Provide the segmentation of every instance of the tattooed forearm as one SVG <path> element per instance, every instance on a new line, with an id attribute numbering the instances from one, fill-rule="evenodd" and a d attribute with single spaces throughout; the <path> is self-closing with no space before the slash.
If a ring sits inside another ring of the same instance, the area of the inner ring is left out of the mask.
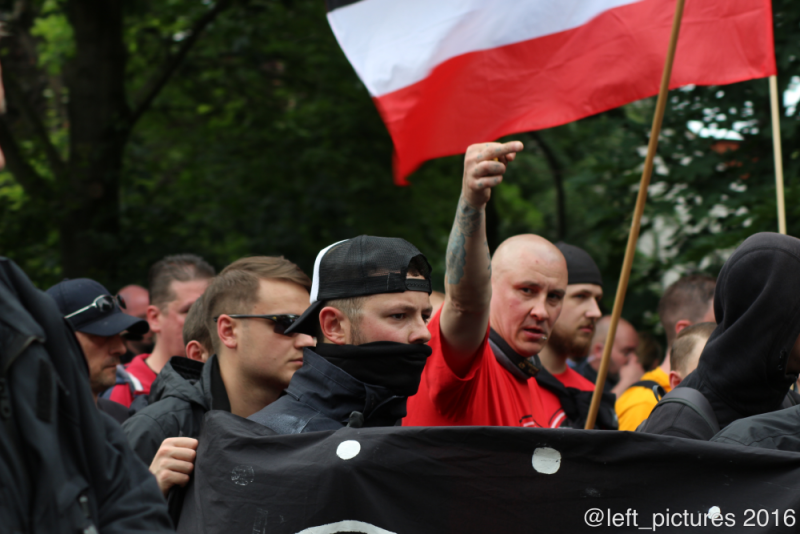
<path id="1" fill-rule="evenodd" d="M 464 275 L 464 271 L 467 260 L 467 239 L 472 237 L 481 226 L 484 219 L 484 211 L 476 209 L 470 206 L 461 198 L 458 205 L 455 219 L 448 243 L 446 261 L 446 276 L 448 284 L 459 284 Z"/>

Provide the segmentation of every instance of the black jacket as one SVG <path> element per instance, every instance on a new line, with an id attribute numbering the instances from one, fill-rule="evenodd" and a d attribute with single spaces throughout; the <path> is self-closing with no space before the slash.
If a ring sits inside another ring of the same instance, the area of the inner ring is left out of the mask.
<path id="1" fill-rule="evenodd" d="M 721 429 L 742 418 L 779 410 L 797 375 L 787 373 L 787 359 L 800 332 L 800 239 L 771 233 L 760 233 L 748 238 L 723 266 L 718 279 L 714 303 L 714 310 L 718 325 L 703 350 L 697 369 L 684 380 L 679 387 L 691 387 L 701 392 L 711 405 Z M 713 436 L 703 418 L 689 407 L 678 404 L 667 404 L 662 408 L 656 407 L 650 417 L 640 428 L 643 432 L 707 440 Z"/>
<path id="2" fill-rule="evenodd" d="M 289 386 L 281 398 L 248 418 L 265 426 L 278 434 L 293 434 L 325 430 L 336 430 L 346 426 L 392 426 L 405 415 L 405 405 L 407 397 L 396 396 L 385 388 L 364 383 L 329 362 L 309 348 L 304 348 L 303 365 L 293 376 Z"/>
<path id="3" fill-rule="evenodd" d="M 63 318 L 52 298 L 35 288 L 20 269 L 10 260 L 0 257 L 0 529 L 4 532 L 29 532 L 66 533 L 99 531 L 105 533 L 172 532 L 166 505 L 153 477 L 132 452 L 118 424 L 97 409 L 91 394 L 85 358 L 69 325 Z"/>
<path id="4" fill-rule="evenodd" d="M 722 443 L 796 452 L 800 452 L 800 405 L 785 409 L 741 419 L 734 422 L 714 436 L 711 441 Z"/>
<path id="5" fill-rule="evenodd" d="M 131 446 L 139 457 L 149 466 L 152 461 L 163 440 L 172 437 L 188 437 L 197 438 L 200 434 L 204 414 L 212 409 L 212 371 L 217 365 L 216 356 L 211 356 L 205 365 L 184 357 L 173 357 L 165 366 L 153 384 L 149 396 L 149 405 L 135 414 L 122 425 Z"/>

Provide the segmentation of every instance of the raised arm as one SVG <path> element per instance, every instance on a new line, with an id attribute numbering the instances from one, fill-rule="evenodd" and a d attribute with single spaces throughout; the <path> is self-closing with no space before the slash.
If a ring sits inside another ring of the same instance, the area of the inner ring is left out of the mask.
<path id="1" fill-rule="evenodd" d="M 448 365 L 457 375 L 462 376 L 466 373 L 485 337 L 489 319 L 491 296 L 491 261 L 486 234 L 485 207 L 491 196 L 491 189 L 502 181 L 506 166 L 523 147 L 522 142 L 515 141 L 507 143 L 484 143 L 470 146 L 466 152 L 461 194 L 447 248 L 445 289 L 446 295 L 440 318 L 441 333 L 450 350 L 446 352 Z"/>

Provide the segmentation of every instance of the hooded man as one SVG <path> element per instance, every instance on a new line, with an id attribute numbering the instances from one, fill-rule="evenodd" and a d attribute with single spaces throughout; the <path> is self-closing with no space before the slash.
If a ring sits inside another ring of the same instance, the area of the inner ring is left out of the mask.
<path id="1" fill-rule="evenodd" d="M 644 432 L 704 440 L 709 440 L 717 431 L 742 418 L 775 411 L 796 403 L 787 395 L 800 370 L 800 239 L 773 233 L 758 233 L 745 240 L 724 265 L 718 278 L 714 300 L 714 311 L 718 325 L 703 350 L 697 369 L 686 377 L 677 388 L 663 398 L 640 428 Z"/>
<path id="2" fill-rule="evenodd" d="M 432 313 L 429 296 L 431 292 L 431 268 L 424 255 L 413 245 L 403 239 L 366 236 L 361 236 L 328 246 L 320 252 L 315 262 L 309 308 L 286 330 L 286 334 L 301 333 L 318 336 L 321 342 L 304 350 L 301 367 L 297 370 L 283 396 L 248 418 L 280 434 L 289 434 L 338 429 L 345 426 L 360 427 L 393 426 L 406 415 L 406 399 L 417 391 L 421 374 L 432 349 L 425 344 L 431 339 L 426 324 Z"/>

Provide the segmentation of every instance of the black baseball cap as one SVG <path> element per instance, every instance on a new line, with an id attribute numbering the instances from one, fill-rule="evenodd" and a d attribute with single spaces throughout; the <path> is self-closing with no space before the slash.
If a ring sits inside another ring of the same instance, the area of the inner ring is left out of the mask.
<path id="1" fill-rule="evenodd" d="M 76 331 L 101 336 L 112 336 L 126 331 L 134 336 L 141 336 L 149 331 L 149 325 L 146 321 L 127 314 L 123 312 L 118 299 L 113 297 L 106 288 L 96 281 L 85 278 L 63 281 L 53 286 L 46 291 L 56 302 L 59 309 Z M 107 297 L 99 306 L 96 302 L 98 297 Z"/>
<path id="2" fill-rule="evenodd" d="M 348 298 L 395 292 L 416 291 L 431 293 L 431 267 L 424 255 L 413 245 L 404 239 L 368 236 L 364 235 L 338 242 L 327 247 L 320 252 L 315 261 L 309 307 L 284 333 L 301 333 L 316 336 L 319 312 L 326 302 L 335 299 Z M 413 260 L 415 268 L 424 279 L 407 278 L 409 267 Z"/>

